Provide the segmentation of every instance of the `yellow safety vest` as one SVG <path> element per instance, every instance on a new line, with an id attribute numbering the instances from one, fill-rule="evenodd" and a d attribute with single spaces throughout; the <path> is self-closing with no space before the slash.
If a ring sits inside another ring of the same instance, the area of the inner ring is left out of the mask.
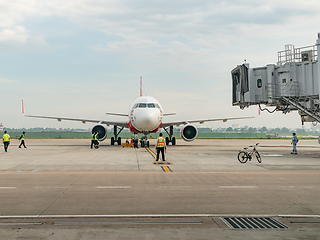
<path id="1" fill-rule="evenodd" d="M 95 140 L 95 134 L 92 134 L 92 140 Z"/>
<path id="2" fill-rule="evenodd" d="M 165 147 L 164 138 L 163 137 L 159 137 L 158 140 L 157 148 L 161 148 Z"/>
<path id="3" fill-rule="evenodd" d="M 23 134 L 22 133 L 21 140 L 24 140 L 25 135 Z"/>
<path id="4" fill-rule="evenodd" d="M 4 134 L 3 137 L 3 141 L 5 142 L 9 142 L 10 141 L 9 136 L 8 134 Z"/>
<path id="5" fill-rule="evenodd" d="M 98 137 L 97 139 L 98 135 L 99 134 L 95 134 L 95 136 L 94 140 L 98 141 Z"/>

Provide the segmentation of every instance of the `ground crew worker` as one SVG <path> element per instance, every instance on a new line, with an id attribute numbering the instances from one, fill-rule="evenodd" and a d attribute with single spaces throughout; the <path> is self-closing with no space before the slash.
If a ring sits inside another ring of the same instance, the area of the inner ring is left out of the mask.
<path id="1" fill-rule="evenodd" d="M 135 131 L 133 139 L 134 141 L 134 148 L 138 148 L 138 142 L 139 138 L 136 132 Z"/>
<path id="2" fill-rule="evenodd" d="M 96 149 L 99 148 L 98 134 L 98 131 L 94 136 L 94 144 Z"/>
<path id="3" fill-rule="evenodd" d="M 6 132 L 8 131 L 4 131 L 3 139 L 2 139 L 4 146 L 5 152 L 7 152 L 8 147 L 10 143 L 10 137 L 8 133 Z"/>
<path id="4" fill-rule="evenodd" d="M 297 151 L 296 146 L 299 140 L 296 136 L 296 133 L 293 133 L 293 136 L 291 144 L 293 145 L 293 149 L 291 153 L 292 154 L 297 154 Z"/>
<path id="5" fill-rule="evenodd" d="M 20 141 L 21 139 L 21 142 L 19 146 L 20 149 L 23 144 L 24 148 L 28 148 L 25 146 L 25 140 L 24 142 L 25 138 L 25 132 L 23 132 L 19 139 Z"/>
<path id="6" fill-rule="evenodd" d="M 91 149 L 92 149 L 95 142 L 95 132 L 92 133 L 91 145 Z"/>
<path id="7" fill-rule="evenodd" d="M 160 151 L 162 155 L 162 160 L 165 161 L 165 155 L 164 150 L 165 152 L 166 146 L 165 140 L 162 136 L 162 132 L 161 134 L 160 132 L 159 137 L 156 142 L 156 143 L 155 147 L 156 145 L 157 156 L 156 161 L 160 160 L 159 159 Z"/>

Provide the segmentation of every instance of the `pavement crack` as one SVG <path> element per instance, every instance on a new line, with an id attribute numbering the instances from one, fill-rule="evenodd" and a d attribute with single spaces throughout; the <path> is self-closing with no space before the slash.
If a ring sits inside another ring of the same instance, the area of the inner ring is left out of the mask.
<path id="1" fill-rule="evenodd" d="M 140 169 L 139 158 L 138 157 L 137 150 L 135 149 L 136 158 L 137 160 L 137 165 L 139 171 Z"/>
<path id="2" fill-rule="evenodd" d="M 57 200 L 59 200 L 73 185 L 85 174 L 81 174 L 78 178 L 67 187 L 53 202 L 39 214 L 39 217 L 41 217 L 51 206 L 57 202 Z"/>

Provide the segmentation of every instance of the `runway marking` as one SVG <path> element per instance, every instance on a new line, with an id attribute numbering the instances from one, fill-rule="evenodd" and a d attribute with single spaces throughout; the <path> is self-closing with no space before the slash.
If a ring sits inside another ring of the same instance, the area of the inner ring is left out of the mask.
<path id="1" fill-rule="evenodd" d="M 36 189 L 65 189 L 69 187 L 67 187 L 33 187 Z"/>
<path id="2" fill-rule="evenodd" d="M 161 161 L 160 162 L 158 161 L 154 162 L 151 163 L 154 165 L 172 165 L 172 163 L 171 162 Z"/>
<path id="3" fill-rule="evenodd" d="M 0 187 L 0 189 L 16 189 L 16 187 Z"/>
<path id="4" fill-rule="evenodd" d="M 278 154 L 265 154 L 267 155 L 263 155 L 261 156 L 270 157 L 280 157 L 284 155 Z"/>
<path id="5" fill-rule="evenodd" d="M 0 226 L 5 226 L 20 225 L 43 225 L 43 223 L 0 223 Z"/>
<path id="6" fill-rule="evenodd" d="M 132 187 L 130 186 L 98 186 L 94 188 L 101 189 L 128 189 Z"/>
<path id="7" fill-rule="evenodd" d="M 156 158 L 156 154 L 148 147 L 144 148 L 152 155 L 155 160 Z"/>
<path id="8" fill-rule="evenodd" d="M 293 218 L 320 218 L 320 215 L 294 215 L 286 214 L 288 215 L 274 214 L 219 214 L 136 214 L 102 215 L 43 215 L 39 214 L 37 215 L 0 215 L 0 219 L 17 219 L 24 218 L 28 219 L 47 218 L 159 218 L 163 217 L 166 218 L 170 217 L 175 218 L 180 217 L 178 218 L 189 217 L 270 217 Z"/>
<path id="9" fill-rule="evenodd" d="M 258 186 L 219 186 L 219 188 L 235 189 L 251 189 L 258 188 Z"/>
<path id="10" fill-rule="evenodd" d="M 172 170 L 167 166 L 161 166 L 162 170 L 165 172 L 172 172 Z"/>
<path id="11" fill-rule="evenodd" d="M 160 221 L 158 222 L 155 221 L 151 222 L 55 222 L 52 224 L 57 225 L 157 225 L 157 224 L 161 225 L 174 224 L 202 224 L 202 221 Z"/>

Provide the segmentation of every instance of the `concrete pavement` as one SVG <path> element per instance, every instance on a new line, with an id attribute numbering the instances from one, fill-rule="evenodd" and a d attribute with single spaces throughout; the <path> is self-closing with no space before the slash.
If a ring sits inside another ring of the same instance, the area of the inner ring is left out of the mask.
<path id="1" fill-rule="evenodd" d="M 238 239 L 320 239 L 319 227 L 320 205 L 318 200 L 320 195 L 320 154 L 318 140 L 300 140 L 298 147 L 299 155 L 291 155 L 290 140 L 206 140 L 198 139 L 190 143 L 178 140 L 177 146 L 168 146 L 167 160 L 173 164 L 168 166 L 172 172 L 166 172 L 158 165 L 153 165 L 154 158 L 146 149 L 123 148 L 119 146 L 110 146 L 108 140 L 97 150 L 89 148 L 90 140 L 26 140 L 28 149 L 19 149 L 15 146 L 9 146 L 9 153 L 0 153 L 0 239 L 18 239 L 22 237 L 36 239 L 103 239 L 107 236 L 111 239 L 210 239 L 214 236 L 221 238 Z M 260 216 L 273 217 L 286 225 L 291 229 L 279 230 L 232 230 L 220 220 L 224 216 Z M 262 157 L 262 164 L 254 160 L 245 164 L 238 163 L 237 156 L 239 149 L 260 141 L 258 149 Z"/>

